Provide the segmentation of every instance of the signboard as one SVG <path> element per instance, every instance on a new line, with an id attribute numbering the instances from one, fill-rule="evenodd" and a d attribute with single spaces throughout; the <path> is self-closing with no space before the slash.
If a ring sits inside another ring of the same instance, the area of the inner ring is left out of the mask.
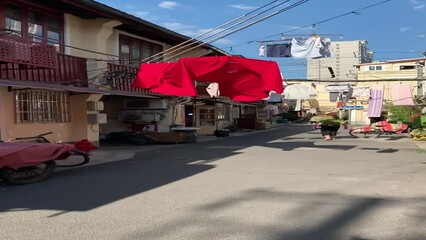
<path id="1" fill-rule="evenodd" d="M 349 110 L 354 109 L 359 109 L 360 110 L 365 108 L 362 106 L 343 106 L 339 108 L 341 109 L 345 109 Z"/>

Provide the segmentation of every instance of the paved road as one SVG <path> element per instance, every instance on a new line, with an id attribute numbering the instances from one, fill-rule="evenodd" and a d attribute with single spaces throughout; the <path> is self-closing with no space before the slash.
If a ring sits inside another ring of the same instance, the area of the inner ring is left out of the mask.
<path id="1" fill-rule="evenodd" d="M 334 141 L 323 141 L 318 132 L 305 125 L 286 125 L 276 129 L 249 135 L 193 144 L 171 146 L 141 152 L 131 159 L 58 172 L 48 180 L 37 184 L 21 186 L 10 186 L 0 182 L 0 239 L 94 239 L 111 240 L 144 239 L 184 239 L 207 240 L 215 239 L 274 240 L 282 239 L 297 240 L 311 239 L 338 240 L 377 240 L 426 239 L 426 151 L 418 149 L 410 139 L 394 137 L 352 139 L 342 133 Z"/>

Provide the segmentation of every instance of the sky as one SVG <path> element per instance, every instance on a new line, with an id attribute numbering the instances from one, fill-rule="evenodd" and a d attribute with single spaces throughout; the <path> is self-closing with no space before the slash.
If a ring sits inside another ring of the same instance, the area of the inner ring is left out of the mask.
<path id="1" fill-rule="evenodd" d="M 216 36 L 204 35 L 205 41 L 219 40 L 209 43 L 229 53 L 257 59 L 277 61 L 285 78 L 302 78 L 306 76 L 306 70 L 305 61 L 298 59 L 269 58 L 259 57 L 260 41 L 273 40 L 318 34 L 322 36 L 330 36 L 332 41 L 366 40 L 370 51 L 374 51 L 374 61 L 383 61 L 421 57 L 426 50 L 426 0 L 309 0 L 289 10 L 278 12 L 289 5 L 299 2 L 299 0 L 291 0 L 285 3 L 277 1 L 257 12 L 268 9 L 273 6 L 278 6 Z M 190 37 L 196 37 L 212 29 L 224 29 L 217 27 L 243 16 L 260 7 L 272 2 L 272 0 L 178 0 L 174 1 L 148 0 L 97 0 L 97 1 L 168 29 Z M 246 17 L 234 22 L 230 25 L 241 22 Z M 377 3 L 382 3 L 375 6 L 363 9 Z M 238 31 L 230 33 L 239 28 L 245 28 Z M 256 23 L 262 17 L 267 18 Z M 253 25 L 244 27 L 252 23 Z"/>

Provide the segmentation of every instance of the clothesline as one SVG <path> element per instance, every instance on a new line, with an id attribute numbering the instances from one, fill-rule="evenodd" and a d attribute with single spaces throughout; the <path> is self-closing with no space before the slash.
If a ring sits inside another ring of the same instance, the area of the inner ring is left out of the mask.
<path id="1" fill-rule="evenodd" d="M 276 42 L 289 41 L 293 39 L 293 38 L 298 39 L 306 39 L 312 37 L 317 37 L 330 38 L 338 36 L 338 37 L 342 38 L 343 36 L 343 34 L 307 34 L 301 35 L 303 34 L 300 34 L 296 35 L 283 35 L 280 39 L 268 40 L 258 40 L 255 42 L 261 43 Z M 284 36 L 286 37 L 290 37 L 288 38 L 284 38 Z"/>

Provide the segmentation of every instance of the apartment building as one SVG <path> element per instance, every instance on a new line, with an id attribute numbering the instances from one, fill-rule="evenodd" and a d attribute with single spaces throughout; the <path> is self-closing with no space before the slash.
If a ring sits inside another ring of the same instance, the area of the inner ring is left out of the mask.
<path id="1" fill-rule="evenodd" d="M 327 58 L 309 59 L 307 62 L 307 79 L 312 80 L 318 80 L 316 87 L 318 94 L 317 99 L 319 107 L 319 112 L 337 111 L 337 103 L 339 100 L 334 97 L 337 93 L 329 90 L 329 85 L 346 84 L 345 80 L 355 80 L 356 76 L 356 69 L 354 65 L 365 63 L 369 63 L 372 61 L 373 53 L 367 48 L 368 42 L 364 40 L 356 40 L 352 41 L 332 41 L 331 46 L 334 54 L 333 57 Z M 333 81 L 330 83 L 324 83 L 324 81 Z M 343 95 L 344 91 L 340 94 Z"/>

